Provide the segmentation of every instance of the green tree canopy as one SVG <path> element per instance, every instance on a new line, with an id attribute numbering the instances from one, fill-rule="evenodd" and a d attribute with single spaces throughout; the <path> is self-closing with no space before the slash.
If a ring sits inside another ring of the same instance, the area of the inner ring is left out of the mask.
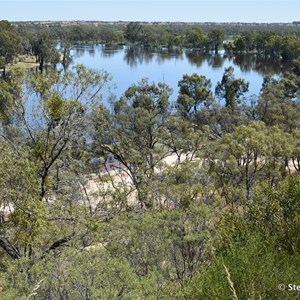
<path id="1" fill-rule="evenodd" d="M 3 68 L 3 73 L 5 77 L 5 69 L 7 65 L 7 64 L 12 63 L 14 58 L 19 54 L 20 54 L 22 50 L 21 43 L 21 38 L 18 33 L 15 27 L 7 21 L 0 21 L 0 68 Z"/>
<path id="2" fill-rule="evenodd" d="M 249 83 L 244 81 L 246 80 L 240 78 L 236 79 L 234 75 L 234 68 L 230 66 L 231 67 L 225 68 L 223 76 L 221 82 L 218 82 L 215 91 L 216 95 L 221 99 L 225 99 L 225 107 L 227 107 L 233 112 L 234 112 L 237 106 L 239 99 L 248 91 Z"/>

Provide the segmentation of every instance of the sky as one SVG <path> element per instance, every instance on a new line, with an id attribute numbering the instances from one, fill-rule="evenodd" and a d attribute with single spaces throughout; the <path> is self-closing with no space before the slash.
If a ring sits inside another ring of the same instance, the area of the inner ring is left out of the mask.
<path id="1" fill-rule="evenodd" d="M 231 1 L 223 0 L 195 0 L 191 1 L 151 0 L 153 1 L 141 0 L 130 1 L 122 0 L 95 0 L 91 1 L 73 0 L 37 0 L 33 1 L 19 0 L 9 0 L 11 1 L 0 0 L 0 20 L 19 21 L 37 21 L 84 20 L 111 21 L 165 21 L 174 22 L 178 21 L 183 22 L 250 22 L 267 23 L 282 22 L 287 23 L 295 21 L 300 21 L 300 0 L 291 1 L 251 0 L 235 0 Z"/>

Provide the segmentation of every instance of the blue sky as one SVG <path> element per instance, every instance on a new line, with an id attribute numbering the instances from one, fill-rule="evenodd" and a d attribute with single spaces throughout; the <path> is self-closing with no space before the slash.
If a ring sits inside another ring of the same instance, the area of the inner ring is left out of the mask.
<path id="1" fill-rule="evenodd" d="M 208 1 L 202 0 L 187 1 L 155 0 L 150 1 L 142 0 L 137 1 L 115 0 L 108 1 L 102 0 L 87 1 L 77 0 L 37 0 L 33 1 L 19 0 L 12 0 L 8 1 L 0 0 L 0 20 L 3 19 L 11 21 L 48 20 L 89 20 L 112 21 L 162 21 L 205 22 L 285 22 L 300 21 L 300 0 L 289 1 L 253 0 L 233 0 L 235 1 L 215 0 Z"/>

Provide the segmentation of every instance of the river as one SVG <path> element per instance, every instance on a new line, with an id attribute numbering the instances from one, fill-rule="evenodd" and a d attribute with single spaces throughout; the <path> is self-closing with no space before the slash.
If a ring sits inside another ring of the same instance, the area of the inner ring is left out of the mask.
<path id="1" fill-rule="evenodd" d="M 182 79 L 183 74 L 189 74 L 196 73 L 204 75 L 212 81 L 214 91 L 217 82 L 221 80 L 225 68 L 233 65 L 236 78 L 242 78 L 250 82 L 249 91 L 245 96 L 258 95 L 264 78 L 265 74 L 279 75 L 281 71 L 289 67 L 278 62 L 271 61 L 252 55 L 228 56 L 221 52 L 219 55 L 205 55 L 194 50 L 183 49 L 179 49 L 171 51 L 167 49 L 153 50 L 146 50 L 140 47 L 134 46 L 120 46 L 110 47 L 98 44 L 99 45 L 76 45 L 71 52 L 72 57 L 72 61 L 71 65 L 82 64 L 88 67 L 98 70 L 104 70 L 108 72 L 112 75 L 113 93 L 118 99 L 131 84 L 136 84 L 143 78 L 148 78 L 150 82 L 163 82 L 170 86 L 174 91 L 170 99 L 175 100 L 178 94 L 178 81 Z"/>

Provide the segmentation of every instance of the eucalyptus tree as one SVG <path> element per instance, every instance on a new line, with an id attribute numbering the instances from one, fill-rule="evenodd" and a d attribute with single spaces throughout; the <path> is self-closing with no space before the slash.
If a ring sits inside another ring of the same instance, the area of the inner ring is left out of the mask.
<path id="1" fill-rule="evenodd" d="M 36 158 L 39 169 L 39 174 L 41 182 L 40 189 L 41 199 L 45 196 L 47 189 L 47 181 L 51 171 L 59 160 L 61 166 L 68 165 L 68 158 L 69 159 L 76 154 L 76 149 L 80 144 L 84 145 L 87 137 L 88 116 L 91 112 L 94 106 L 98 104 L 102 96 L 101 92 L 109 79 L 108 73 L 95 71 L 87 68 L 82 65 L 78 65 L 71 71 L 64 73 L 60 71 L 48 70 L 44 74 L 40 73 L 36 73 L 30 76 L 27 85 L 29 93 L 31 93 L 31 106 L 26 103 L 26 100 L 22 99 L 19 104 L 18 116 L 20 124 L 24 133 L 28 138 L 32 156 Z M 58 170 L 56 170 L 56 186 L 59 180 Z"/>
<path id="2" fill-rule="evenodd" d="M 21 79 L 24 73 L 20 68 L 12 68 L 9 73 L 6 75 L 5 79 L 0 79 L 0 91 L 1 89 L 0 98 L 0 122 L 2 126 L 2 130 L 5 130 L 6 126 L 13 121 L 13 117 L 11 113 L 13 107 L 15 107 L 23 92 L 21 83 Z"/>
<path id="3" fill-rule="evenodd" d="M 59 32 L 59 34 L 60 50 L 62 54 L 62 63 L 65 69 L 68 66 L 72 59 L 71 54 L 71 52 L 70 54 L 74 42 L 72 39 L 71 31 L 70 29 L 66 29 Z"/>
<path id="4" fill-rule="evenodd" d="M 198 48 L 196 49 L 204 50 L 207 52 L 209 51 L 208 46 L 208 39 L 204 32 L 201 28 L 194 28 L 189 32 L 187 37 L 186 37 L 188 45 L 193 48 Z"/>
<path id="5" fill-rule="evenodd" d="M 60 61 L 60 56 L 58 51 L 56 48 L 56 44 L 57 42 L 56 37 L 53 32 L 48 29 L 43 29 L 39 31 L 38 31 L 34 37 L 32 43 L 32 49 L 37 61 L 39 64 L 39 68 L 41 72 L 43 72 L 45 64 L 55 64 Z"/>
<path id="6" fill-rule="evenodd" d="M 129 42 L 134 43 L 140 41 L 140 36 L 142 29 L 142 25 L 138 22 L 131 22 L 127 24 L 124 32 L 124 36 Z"/>
<path id="7" fill-rule="evenodd" d="M 215 89 L 215 93 L 216 97 L 220 99 L 220 107 L 216 107 L 216 120 L 215 133 L 220 136 L 227 132 L 233 132 L 235 126 L 245 124 L 249 121 L 249 117 L 244 113 L 245 107 L 245 98 L 242 96 L 248 91 L 249 83 L 241 78 L 235 78 L 234 74 L 234 70 L 231 66 L 227 68 L 226 67 L 223 75 L 222 80 L 218 82 Z"/>
<path id="8" fill-rule="evenodd" d="M 300 38 L 293 35 L 288 35 L 283 38 L 282 45 L 281 56 L 283 60 L 287 61 L 291 61 L 298 58 L 300 54 Z"/>
<path id="9" fill-rule="evenodd" d="M 244 81 L 246 80 L 240 78 L 236 79 L 234 75 L 234 68 L 231 66 L 227 68 L 225 68 L 223 76 L 221 82 L 218 82 L 216 87 L 215 92 L 218 98 L 226 100 L 225 101 L 225 107 L 230 108 L 231 112 L 235 111 L 240 100 L 243 95 L 247 92 L 249 87 L 249 83 Z"/>
<path id="10" fill-rule="evenodd" d="M 275 125 L 283 129 L 288 132 L 292 132 L 293 129 L 296 129 L 299 123 L 300 116 L 299 113 L 299 81 L 296 76 L 286 74 L 286 75 L 279 79 L 269 77 L 265 77 L 260 94 L 258 100 L 256 111 L 258 118 L 264 122 L 269 126 L 273 126 Z"/>
<path id="11" fill-rule="evenodd" d="M 264 180 L 273 185 L 287 175 L 286 166 L 286 159 L 292 155 L 292 143 L 291 136 L 279 128 L 275 127 L 268 127 L 262 122 L 254 121 L 247 125 L 242 125 L 235 128 L 234 132 L 225 134 L 221 140 L 212 142 L 208 151 L 206 160 L 211 168 L 210 170 L 211 174 L 215 174 L 216 181 L 216 185 L 222 190 L 222 194 L 225 198 L 227 202 L 238 201 L 239 203 L 243 200 L 248 200 L 252 198 L 255 186 Z"/>
<path id="12" fill-rule="evenodd" d="M 206 78 L 205 76 L 194 73 L 193 75 L 184 74 L 182 79 L 178 82 L 179 90 L 179 94 L 176 102 L 176 106 L 179 116 L 185 120 L 189 121 L 192 126 L 196 129 L 196 126 L 199 130 L 204 126 L 209 126 L 213 131 L 216 125 L 216 120 L 217 112 L 219 109 L 211 90 L 212 86 L 211 80 Z"/>
<path id="13" fill-rule="evenodd" d="M 101 42 L 107 44 L 105 45 L 110 45 L 118 43 L 123 41 L 124 39 L 124 38 L 121 32 L 114 30 L 108 27 L 108 28 L 103 26 L 101 29 L 100 35 L 101 39 Z"/>
<path id="14" fill-rule="evenodd" d="M 192 161 L 197 158 L 199 154 L 205 146 L 208 139 L 212 136 L 209 126 L 203 126 L 199 127 L 193 123 L 189 120 L 183 119 L 176 114 L 169 116 L 167 124 L 167 133 L 165 137 L 164 144 L 170 149 L 171 153 L 176 155 L 177 159 L 176 162 L 177 166 L 186 160 Z"/>
<path id="15" fill-rule="evenodd" d="M 89 121 L 89 116 L 95 105 L 99 104 L 102 90 L 109 79 L 109 75 L 105 72 L 99 72 L 88 69 L 83 66 L 76 66 L 73 70 L 66 73 L 49 69 L 43 73 L 37 72 L 18 77 L 24 91 L 17 97 L 13 97 L 14 105 L 8 110 L 14 121 L 9 125 L 10 129 L 9 134 L 5 131 L 1 131 L 0 140 L 0 190 L 0 204 L 2 217 L 0 225 L 0 260 L 6 271 L 1 270 L 2 275 L 10 282 L 8 276 L 15 276 L 20 279 L 17 284 L 13 283 L 14 288 L 22 294 L 21 287 L 24 282 L 28 282 L 28 287 L 22 290 L 28 296 L 31 290 L 40 279 L 42 272 L 39 266 L 50 263 L 49 272 L 53 271 L 51 264 L 63 252 L 64 246 L 72 246 L 75 252 L 89 245 L 101 220 L 96 218 L 83 203 L 87 196 L 82 192 L 81 172 L 84 167 Z M 72 257 L 71 252 L 64 257 Z"/>
<path id="16" fill-rule="evenodd" d="M 204 107 L 208 108 L 213 104 L 214 100 L 211 89 L 212 85 L 211 80 L 206 78 L 205 76 L 194 73 L 193 75 L 184 74 L 182 79 L 178 82 L 179 90 L 179 95 L 177 101 L 177 108 L 182 115 L 190 120 L 194 114 L 195 115 Z"/>
<path id="17" fill-rule="evenodd" d="M 155 84 L 143 79 L 138 85 L 134 85 L 127 89 L 122 97 L 114 103 L 113 112 L 107 115 L 106 119 L 100 114 L 96 114 L 94 122 L 96 127 L 95 138 L 95 146 L 112 156 L 121 163 L 121 168 L 127 173 L 138 193 L 138 200 L 142 207 L 152 207 L 152 200 L 147 197 L 147 187 L 153 179 L 155 174 L 155 169 L 164 158 L 169 155 L 169 151 L 164 144 L 164 138 L 166 131 L 166 122 L 170 113 L 169 97 L 171 93 L 171 89 L 166 85 L 161 83 Z M 103 120 L 111 119 L 109 126 L 103 127 Z"/>
<path id="18" fill-rule="evenodd" d="M 214 50 L 215 54 L 218 54 L 219 49 L 223 42 L 224 38 L 224 32 L 223 30 L 219 28 L 215 28 L 209 32 L 207 37 L 212 49 Z"/>
<path id="19" fill-rule="evenodd" d="M 12 63 L 14 59 L 19 54 L 22 52 L 21 41 L 22 40 L 20 36 L 15 27 L 7 21 L 0 21 L 0 66 L 3 70 L 3 75 L 5 78 L 6 72 L 6 68 L 7 64 Z"/>

